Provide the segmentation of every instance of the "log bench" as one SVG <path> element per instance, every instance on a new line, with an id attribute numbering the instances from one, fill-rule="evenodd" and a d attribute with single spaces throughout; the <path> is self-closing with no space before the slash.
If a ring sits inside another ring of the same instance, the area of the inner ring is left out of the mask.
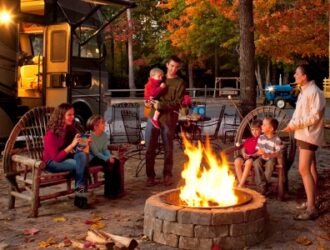
<path id="1" fill-rule="evenodd" d="M 19 198 L 28 202 L 31 206 L 30 217 L 37 217 L 39 208 L 42 202 L 50 199 L 54 199 L 59 197 L 68 195 L 74 192 L 73 183 L 73 177 L 70 172 L 50 173 L 45 170 L 45 163 L 42 159 L 44 144 L 43 138 L 46 132 L 46 127 L 51 114 L 55 108 L 45 107 L 36 107 L 26 112 L 14 127 L 7 141 L 3 153 L 3 162 L 4 174 L 8 182 L 8 191 L 9 201 L 8 208 L 12 210 L 15 206 L 15 199 Z M 88 167 L 88 190 L 100 187 L 104 184 L 104 179 L 98 175 L 103 170 L 102 166 Z M 126 145 L 109 145 L 110 151 L 116 151 L 121 164 L 122 178 L 124 178 L 124 164 L 126 160 L 125 155 L 127 149 Z M 122 181 L 122 189 L 124 192 L 124 179 Z M 44 188 L 53 186 L 57 188 Z M 82 128 L 79 129 L 83 132 Z"/>

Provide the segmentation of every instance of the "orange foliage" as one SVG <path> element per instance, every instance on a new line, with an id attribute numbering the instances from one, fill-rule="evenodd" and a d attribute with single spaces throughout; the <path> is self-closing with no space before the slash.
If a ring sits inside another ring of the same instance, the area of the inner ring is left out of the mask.
<path id="1" fill-rule="evenodd" d="M 299 55 L 303 57 L 317 56 L 322 57 L 327 56 L 328 50 L 328 36 L 329 32 L 328 17 L 328 13 L 329 7 L 327 1 L 315 0 L 316 1 L 304 0 L 294 0 L 290 1 L 284 0 L 253 0 L 254 8 L 255 40 L 256 49 L 256 53 L 266 55 L 277 61 L 281 61 L 292 64 L 294 55 Z M 228 8 L 225 0 L 208 0 L 219 8 L 220 12 L 224 14 L 228 13 Z M 236 8 L 239 4 L 235 4 L 231 8 Z M 233 10 L 229 13 L 235 13 Z"/>
<path id="2" fill-rule="evenodd" d="M 270 57 L 276 61 L 282 61 L 288 63 L 293 63 L 293 59 L 296 54 L 304 57 L 316 56 L 321 57 L 327 56 L 328 50 L 328 36 L 329 32 L 328 17 L 328 13 L 329 7 L 327 1 L 317 0 L 312 1 L 308 0 L 253 0 L 254 10 L 255 37 L 256 53 L 260 55 L 265 55 Z M 206 4 L 207 1 L 193 0 L 169 0 L 159 6 L 172 12 L 176 7 L 175 14 L 168 18 L 167 28 L 169 32 L 169 39 L 174 47 L 180 48 L 188 53 L 189 49 L 189 32 L 195 29 L 197 24 L 192 21 L 197 16 L 201 16 L 205 8 L 210 8 Z M 224 0 L 207 0 L 212 5 L 217 7 L 218 15 L 222 15 L 228 19 L 238 23 L 238 12 L 239 0 L 234 0 L 230 1 Z M 178 6 L 183 6 L 181 12 L 178 10 Z"/>

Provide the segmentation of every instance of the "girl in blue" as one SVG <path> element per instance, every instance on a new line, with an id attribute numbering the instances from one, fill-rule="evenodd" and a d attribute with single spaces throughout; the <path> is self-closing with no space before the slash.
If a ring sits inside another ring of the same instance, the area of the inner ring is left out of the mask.
<path id="1" fill-rule="evenodd" d="M 104 189 L 104 196 L 111 199 L 122 197 L 124 193 L 123 190 L 121 169 L 120 168 L 120 161 L 112 156 L 110 151 L 108 149 L 108 135 L 104 132 L 105 126 L 105 122 L 102 116 L 98 115 L 94 115 L 89 118 L 87 122 L 87 128 L 91 130 L 91 139 L 92 141 L 90 145 L 90 161 L 89 165 L 92 166 L 102 165 L 104 169 L 104 176 L 105 180 Z"/>

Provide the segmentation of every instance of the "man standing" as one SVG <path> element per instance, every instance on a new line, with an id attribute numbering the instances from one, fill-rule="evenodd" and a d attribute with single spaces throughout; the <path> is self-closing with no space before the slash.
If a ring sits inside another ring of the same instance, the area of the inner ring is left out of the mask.
<path id="1" fill-rule="evenodd" d="M 159 102 L 153 106 L 148 120 L 145 134 L 146 144 L 146 173 L 148 178 L 147 181 L 146 186 L 153 186 L 159 184 L 159 181 L 155 178 L 156 176 L 154 168 L 156 155 L 156 151 L 159 135 L 161 135 L 164 148 L 164 167 L 163 169 L 164 185 L 168 186 L 173 184 L 172 172 L 173 164 L 173 141 L 175 133 L 175 130 L 178 119 L 178 111 L 185 92 L 185 85 L 183 80 L 177 75 L 177 71 L 180 69 L 181 61 L 177 56 L 172 56 L 166 64 L 167 69 L 166 78 L 166 87 L 159 98 Z M 160 129 L 155 128 L 151 123 L 151 119 L 156 109 L 160 111 L 159 121 Z"/>

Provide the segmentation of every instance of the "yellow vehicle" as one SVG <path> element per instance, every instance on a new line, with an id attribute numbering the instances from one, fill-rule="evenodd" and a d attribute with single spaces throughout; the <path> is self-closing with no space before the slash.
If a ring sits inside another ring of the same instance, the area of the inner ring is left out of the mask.
<path id="1" fill-rule="evenodd" d="M 123 0 L 5 0 L 0 7 L 0 19 L 7 22 L 1 24 L 0 49 L 0 120 L 6 119 L 6 124 L 0 125 L 0 139 L 7 136 L 18 113 L 17 108 L 23 107 L 30 108 L 41 105 L 56 106 L 64 101 L 74 104 L 77 119 L 84 123 L 93 114 L 103 114 L 107 106 L 107 101 L 103 95 L 108 86 L 108 76 L 104 66 L 105 48 L 103 41 L 103 30 L 108 24 L 127 9 L 136 6 L 132 1 Z M 119 5 L 110 20 L 104 17 L 101 10 L 108 5 Z"/>

